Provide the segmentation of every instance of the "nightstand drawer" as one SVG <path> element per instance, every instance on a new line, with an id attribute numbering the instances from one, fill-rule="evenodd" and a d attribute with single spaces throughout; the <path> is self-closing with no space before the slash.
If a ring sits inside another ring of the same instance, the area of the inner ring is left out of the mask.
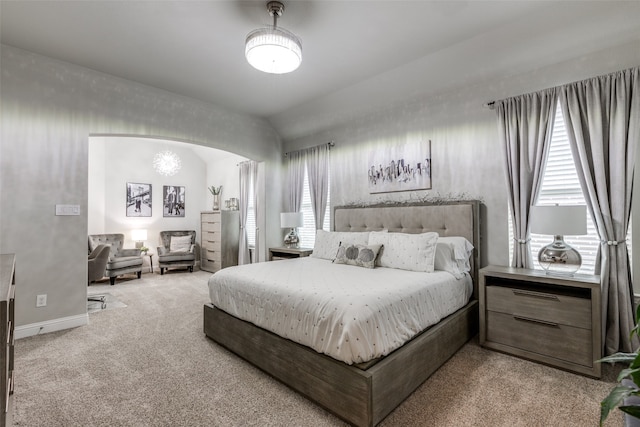
<path id="1" fill-rule="evenodd" d="M 591 329 L 591 300 L 583 298 L 548 292 L 542 292 L 530 289 L 521 289 L 499 286 L 486 286 L 486 309 L 492 311 L 550 322 L 586 329 Z"/>
<path id="2" fill-rule="evenodd" d="M 502 313 L 487 311 L 487 341 L 511 347 L 589 367 L 593 366 L 591 334 L 591 330 L 573 327 L 550 322 L 546 323 L 536 319 L 531 319 L 521 316 L 514 316 Z"/>

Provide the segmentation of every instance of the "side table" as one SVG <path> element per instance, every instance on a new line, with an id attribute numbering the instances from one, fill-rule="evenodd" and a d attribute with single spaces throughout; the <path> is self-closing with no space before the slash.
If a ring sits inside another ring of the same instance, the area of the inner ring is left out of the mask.
<path id="1" fill-rule="evenodd" d="M 300 248 L 278 247 L 273 248 L 269 248 L 269 261 L 305 257 L 309 256 L 314 250 L 310 248 Z"/>
<path id="2" fill-rule="evenodd" d="M 153 258 L 154 254 L 152 253 L 148 253 L 146 254 L 142 254 L 142 257 L 147 257 L 149 258 L 150 268 L 150 272 L 152 273 L 154 272 L 153 267 Z"/>
<path id="3" fill-rule="evenodd" d="M 602 355 L 600 277 L 592 275 L 579 275 L 569 276 L 547 275 L 544 271 L 507 267 L 489 266 L 480 270 L 479 296 L 480 314 L 480 344 L 485 347 L 597 378 L 601 377 L 601 364 L 596 362 Z"/>

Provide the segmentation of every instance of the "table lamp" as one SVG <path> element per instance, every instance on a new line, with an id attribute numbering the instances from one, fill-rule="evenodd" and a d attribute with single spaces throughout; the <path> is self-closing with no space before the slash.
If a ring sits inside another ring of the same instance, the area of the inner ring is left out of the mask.
<path id="1" fill-rule="evenodd" d="M 136 249 L 141 249 L 139 248 L 143 247 L 144 243 L 147 239 L 147 230 L 145 229 L 135 229 L 133 230 L 132 231 L 132 238 L 136 243 L 135 245 Z"/>
<path id="2" fill-rule="evenodd" d="M 564 235 L 587 235 L 586 214 L 586 206 L 582 205 L 566 206 L 552 205 L 550 206 L 531 206 L 531 232 L 539 234 L 546 234 L 555 236 L 553 242 L 541 248 L 538 254 L 538 261 L 547 274 L 566 275 L 571 276 L 580 269 L 582 258 L 578 251 L 564 241 Z"/>
<path id="3" fill-rule="evenodd" d="M 292 247 L 296 248 L 299 247 L 299 237 L 297 231 L 297 227 L 302 227 L 304 224 L 304 218 L 302 212 L 286 212 L 281 214 L 281 228 L 291 228 L 290 232 L 285 236 L 284 243 L 286 247 Z"/>

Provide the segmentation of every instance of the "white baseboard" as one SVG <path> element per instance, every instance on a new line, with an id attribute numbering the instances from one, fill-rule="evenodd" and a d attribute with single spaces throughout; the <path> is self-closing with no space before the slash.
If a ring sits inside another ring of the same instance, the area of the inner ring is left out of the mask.
<path id="1" fill-rule="evenodd" d="M 84 313 L 84 314 L 55 319 L 16 327 L 14 332 L 16 340 L 17 339 L 28 337 L 51 332 L 74 328 L 87 325 L 89 322 L 88 313 Z"/>

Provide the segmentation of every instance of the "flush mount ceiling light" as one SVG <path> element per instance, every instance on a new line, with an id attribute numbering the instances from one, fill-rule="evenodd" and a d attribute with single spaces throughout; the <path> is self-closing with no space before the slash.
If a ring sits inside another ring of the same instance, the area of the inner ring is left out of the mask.
<path id="1" fill-rule="evenodd" d="M 284 10 L 284 5 L 277 1 L 271 1 L 267 3 L 267 9 L 269 13 L 273 18 L 273 26 L 256 29 L 247 35 L 245 47 L 245 56 L 250 65 L 259 70 L 267 73 L 280 74 L 292 72 L 298 68 L 302 60 L 302 49 L 300 39 L 292 33 L 282 28 L 277 28 L 277 20 L 282 14 Z"/>
<path id="2" fill-rule="evenodd" d="M 181 168 L 181 161 L 177 154 L 169 150 L 165 150 L 158 153 L 154 156 L 153 162 L 153 166 L 156 171 L 160 174 L 166 176 L 172 176 L 176 174 Z"/>

